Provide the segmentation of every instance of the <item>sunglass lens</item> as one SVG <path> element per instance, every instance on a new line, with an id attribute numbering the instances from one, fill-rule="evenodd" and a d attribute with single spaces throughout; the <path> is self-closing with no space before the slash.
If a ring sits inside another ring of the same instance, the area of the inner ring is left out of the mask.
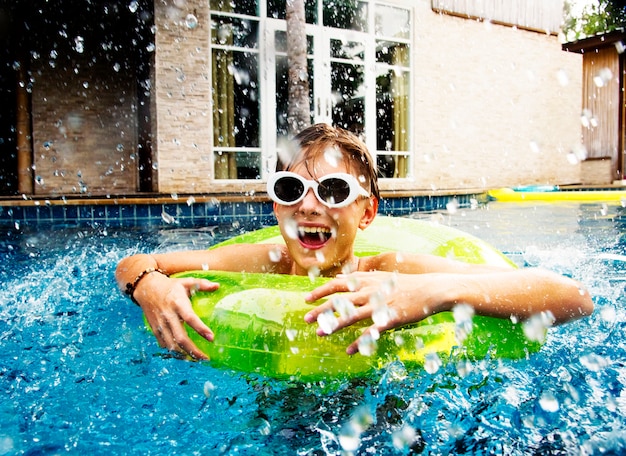
<path id="1" fill-rule="evenodd" d="M 304 190 L 304 184 L 299 180 L 295 178 L 291 177 L 282 177 L 276 181 L 274 187 L 274 191 L 277 197 L 286 202 L 291 202 L 295 201 L 303 194 Z"/>
<path id="2" fill-rule="evenodd" d="M 348 182 L 342 179 L 336 178 L 330 178 L 322 181 L 319 186 L 318 193 L 323 200 L 330 204 L 339 204 L 345 201 L 350 196 L 350 186 Z"/>

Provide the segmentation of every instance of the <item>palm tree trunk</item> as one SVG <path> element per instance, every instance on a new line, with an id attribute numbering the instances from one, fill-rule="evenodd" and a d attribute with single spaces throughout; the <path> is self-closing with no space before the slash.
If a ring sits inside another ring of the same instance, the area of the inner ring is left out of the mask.
<path id="1" fill-rule="evenodd" d="M 308 80 L 306 27 L 304 0 L 287 0 L 286 5 L 287 43 L 288 73 L 288 116 L 287 120 L 290 134 L 294 135 L 311 124 L 311 111 L 309 97 L 309 84 Z"/>

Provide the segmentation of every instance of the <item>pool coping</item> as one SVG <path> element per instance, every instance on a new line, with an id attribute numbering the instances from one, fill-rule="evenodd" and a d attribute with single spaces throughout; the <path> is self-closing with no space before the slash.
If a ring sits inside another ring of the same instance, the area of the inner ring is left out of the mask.
<path id="1" fill-rule="evenodd" d="M 49 197 L 7 198 L 0 200 L 0 227 L 49 226 L 141 226 L 150 225 L 192 227 L 220 224 L 237 223 L 247 226 L 275 224 L 271 201 L 265 193 L 244 195 L 240 194 L 201 194 L 170 195 L 162 194 L 130 195 L 119 195 L 108 197 Z M 391 192 L 382 192 L 379 208 L 379 214 L 400 216 L 420 211 L 431 211 L 445 208 L 453 199 L 458 207 L 467 207 L 475 201 L 486 201 L 487 195 L 485 189 L 432 191 L 422 193 L 397 191 Z"/>
<path id="2" fill-rule="evenodd" d="M 13 227 L 18 229 L 25 226 L 102 226 L 129 227 L 146 225 L 192 227 L 237 223 L 243 226 L 257 227 L 276 223 L 273 213 L 272 204 L 266 193 L 248 193 L 185 194 L 181 195 L 157 193 L 107 196 L 17 196 L 0 198 L 0 227 Z M 447 209 L 450 202 L 454 201 L 455 207 L 462 208 L 489 201 L 488 189 L 484 188 L 454 189 L 413 191 L 393 190 L 382 191 L 378 214 L 397 216 Z M 624 184 L 610 185 L 572 185 L 560 186 L 561 190 L 579 190 L 583 191 L 604 190 L 624 190 Z"/>

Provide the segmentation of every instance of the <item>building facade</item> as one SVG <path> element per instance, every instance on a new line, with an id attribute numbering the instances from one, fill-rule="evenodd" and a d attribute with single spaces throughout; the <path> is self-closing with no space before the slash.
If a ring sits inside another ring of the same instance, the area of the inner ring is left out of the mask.
<path id="1" fill-rule="evenodd" d="M 383 192 L 421 193 L 435 191 L 484 189 L 523 184 L 573 184 L 581 181 L 581 70 L 581 55 L 562 51 L 556 34 L 494 20 L 484 20 L 450 13 L 441 2 L 422 0 L 348 0 L 328 6 L 326 1 L 306 1 L 306 29 L 308 49 L 311 121 L 333 123 L 359 133 L 377 158 Z M 250 194 L 264 191 L 263 181 L 286 149 L 287 75 L 285 3 L 278 0 L 223 2 L 219 0 L 156 0 L 150 13 L 150 40 L 133 59 L 94 59 L 73 49 L 63 64 L 50 65 L 50 53 L 29 63 L 34 79 L 30 92 L 32 124 L 32 195 L 115 195 L 151 192 L 166 194 L 221 193 Z M 150 62 L 147 66 L 135 60 L 143 58 Z"/>

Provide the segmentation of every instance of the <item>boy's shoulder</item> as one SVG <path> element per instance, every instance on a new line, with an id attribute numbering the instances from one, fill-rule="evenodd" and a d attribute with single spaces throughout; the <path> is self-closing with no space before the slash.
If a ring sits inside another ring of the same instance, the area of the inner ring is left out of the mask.
<path id="1" fill-rule="evenodd" d="M 290 270 L 292 261 L 288 253 L 286 246 L 282 244 L 258 243 L 254 244 L 246 243 L 238 243 L 221 246 L 212 250 L 213 255 L 221 262 L 230 265 L 226 270 L 237 270 L 249 272 L 262 272 L 283 273 Z M 235 265 L 229 264 L 236 261 Z"/>
<path id="2" fill-rule="evenodd" d="M 390 252 L 384 252 L 373 256 L 361 257 L 359 263 L 359 270 L 366 271 L 408 272 L 415 273 L 426 272 L 432 264 L 436 261 L 436 257 L 426 254 L 418 254 L 395 251 Z"/>

